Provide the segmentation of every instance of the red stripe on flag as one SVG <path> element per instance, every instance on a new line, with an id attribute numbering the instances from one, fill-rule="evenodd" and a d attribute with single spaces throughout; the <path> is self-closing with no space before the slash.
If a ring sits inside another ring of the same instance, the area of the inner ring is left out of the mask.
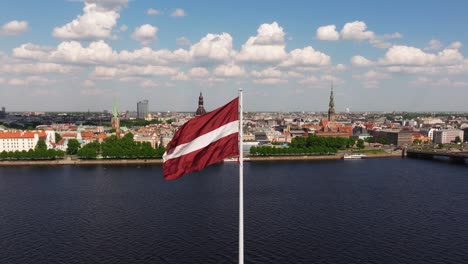
<path id="1" fill-rule="evenodd" d="M 208 113 L 201 116 L 197 116 L 190 120 L 180 127 L 167 147 L 167 153 L 168 153 L 177 146 L 186 143 L 190 142 L 196 138 L 213 130 L 231 122 L 235 121 L 239 119 L 238 114 L 238 98 L 236 98 L 227 104 Z"/>
<path id="2" fill-rule="evenodd" d="M 212 143 L 206 147 L 176 158 L 168 160 L 163 164 L 163 169 L 164 179 L 169 180 L 173 180 L 178 178 L 187 173 L 201 170 L 207 166 L 220 161 L 225 158 L 239 154 L 238 137 L 238 133 L 234 133 Z"/>

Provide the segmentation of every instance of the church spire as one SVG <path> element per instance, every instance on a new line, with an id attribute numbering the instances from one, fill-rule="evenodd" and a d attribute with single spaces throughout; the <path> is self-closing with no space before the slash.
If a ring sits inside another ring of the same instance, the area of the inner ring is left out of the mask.
<path id="1" fill-rule="evenodd" d="M 114 97 L 113 106 L 113 117 L 116 118 L 118 117 L 118 112 L 117 101 L 116 97 Z"/>
<path id="2" fill-rule="evenodd" d="M 206 113 L 206 110 L 204 109 L 204 105 L 202 93 L 200 92 L 199 100 L 198 103 L 198 107 L 196 111 L 196 116 L 202 115 Z"/>
<path id="3" fill-rule="evenodd" d="M 333 81 L 331 84 L 330 100 L 329 103 L 328 117 L 328 121 L 330 122 L 334 122 L 335 120 L 335 111 L 334 107 L 335 105 L 334 100 L 333 85 Z"/>

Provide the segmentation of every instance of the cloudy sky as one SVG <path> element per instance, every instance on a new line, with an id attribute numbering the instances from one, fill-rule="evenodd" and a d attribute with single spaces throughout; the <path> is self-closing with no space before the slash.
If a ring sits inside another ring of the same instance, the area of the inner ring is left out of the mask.
<path id="1" fill-rule="evenodd" d="M 203 91 L 207 111 L 219 106 L 236 96 L 239 86 L 244 89 L 245 109 L 251 111 L 322 111 L 327 109 L 330 86 L 333 81 L 335 87 L 337 111 L 347 108 L 358 111 L 416 111 L 433 110 L 468 111 L 468 61 L 467 56 L 468 30 L 467 1 L 319 1 L 286 1 L 256 0 L 216 1 L 96 0 L 16 0 L 0 2 L 0 105 L 12 111 L 28 110 L 45 111 L 101 111 L 112 107 L 113 98 L 118 97 L 120 110 L 135 110 L 137 101 L 148 98 L 151 111 L 191 111 L 196 109 L 198 93 Z"/>

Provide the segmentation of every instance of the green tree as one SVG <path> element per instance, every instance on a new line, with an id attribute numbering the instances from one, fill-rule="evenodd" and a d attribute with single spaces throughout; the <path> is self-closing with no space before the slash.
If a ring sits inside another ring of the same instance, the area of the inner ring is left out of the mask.
<path id="1" fill-rule="evenodd" d="M 80 144 L 78 140 L 74 139 L 70 139 L 68 140 L 67 149 L 67 154 L 72 155 L 73 155 L 77 154 L 79 149 L 80 149 Z"/>
<path id="2" fill-rule="evenodd" d="M 58 142 L 62 139 L 61 135 L 57 133 L 55 133 L 55 141 Z"/>
<path id="3" fill-rule="evenodd" d="M 414 145 L 418 145 L 422 144 L 422 140 L 420 139 L 414 139 L 413 142 Z"/>
<path id="4" fill-rule="evenodd" d="M 357 142 L 356 146 L 360 149 L 363 149 L 365 147 L 364 142 L 365 141 L 361 139 L 360 138 Z"/>
<path id="5" fill-rule="evenodd" d="M 456 137 L 454 142 L 457 144 L 462 142 L 460 137 L 458 136 Z"/>
<path id="6" fill-rule="evenodd" d="M 44 140 L 40 139 L 37 143 L 35 147 L 35 150 L 38 151 L 47 151 L 47 146 Z"/>

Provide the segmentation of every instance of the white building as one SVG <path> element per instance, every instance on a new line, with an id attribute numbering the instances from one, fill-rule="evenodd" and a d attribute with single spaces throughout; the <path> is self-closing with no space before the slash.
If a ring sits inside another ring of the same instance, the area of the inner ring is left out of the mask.
<path id="1" fill-rule="evenodd" d="M 464 132 L 463 130 L 453 129 L 444 129 L 442 130 L 437 130 L 433 132 L 433 142 L 439 144 L 446 144 L 455 141 L 456 137 L 458 137 L 463 141 Z"/>
<path id="2" fill-rule="evenodd" d="M 0 152 L 7 151 L 7 152 L 14 151 L 20 151 L 34 149 L 37 144 L 37 142 L 41 139 L 47 142 L 48 137 L 51 135 L 45 132 L 47 131 L 0 131 Z"/>

